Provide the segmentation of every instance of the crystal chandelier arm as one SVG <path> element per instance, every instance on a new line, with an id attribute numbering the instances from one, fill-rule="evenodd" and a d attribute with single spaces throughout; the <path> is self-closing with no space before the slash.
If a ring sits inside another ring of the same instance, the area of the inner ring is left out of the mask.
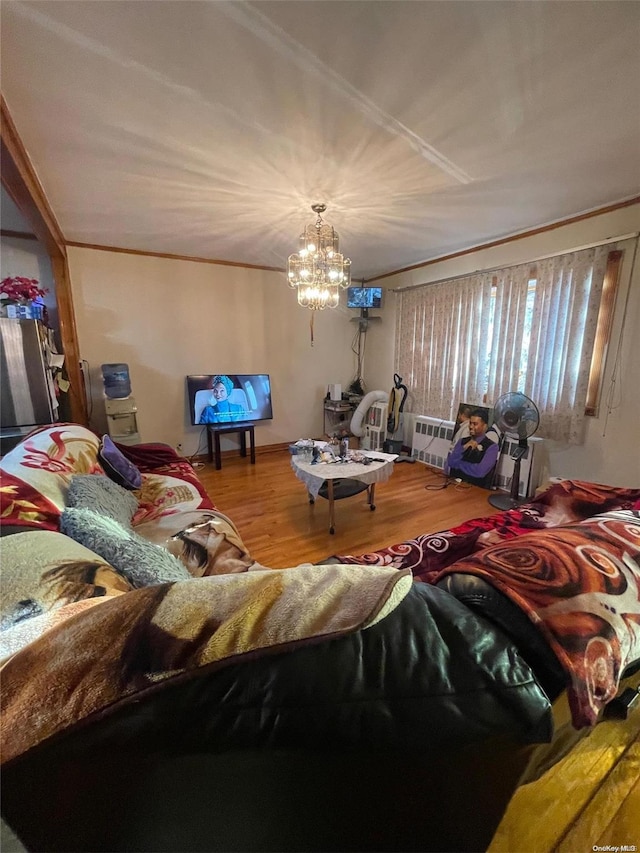
<path id="1" fill-rule="evenodd" d="M 321 215 L 326 209 L 326 205 L 318 203 L 311 206 L 317 217 L 316 222 L 305 227 L 299 238 L 299 251 L 290 255 L 288 259 L 287 276 L 289 286 L 298 289 L 297 299 L 300 305 L 315 310 L 321 310 L 327 307 L 336 307 L 339 303 L 339 289 L 349 287 L 351 280 L 351 261 L 339 252 L 339 237 L 334 228 L 323 221 Z"/>

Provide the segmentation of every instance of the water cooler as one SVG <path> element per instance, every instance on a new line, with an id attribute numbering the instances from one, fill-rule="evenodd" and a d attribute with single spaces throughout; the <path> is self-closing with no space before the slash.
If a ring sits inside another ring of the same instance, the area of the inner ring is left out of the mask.
<path id="1" fill-rule="evenodd" d="M 131 395 L 131 389 L 128 364 L 105 364 L 101 365 L 105 397 L 105 405 L 108 433 L 113 440 L 122 444 L 137 444 L 141 441 L 137 425 L 137 408 L 135 399 Z"/>

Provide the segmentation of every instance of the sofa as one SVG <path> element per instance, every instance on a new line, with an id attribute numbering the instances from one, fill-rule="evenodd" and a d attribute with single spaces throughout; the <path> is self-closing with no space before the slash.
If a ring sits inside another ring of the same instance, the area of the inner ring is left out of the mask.
<path id="1" fill-rule="evenodd" d="M 28 850 L 280 850 L 487 850 L 534 755 L 553 742 L 555 704 L 566 697 L 571 730 L 592 731 L 640 661 L 638 582 L 640 490 L 566 481 L 552 484 L 528 506 L 362 555 L 333 555 L 321 564 L 272 569 L 253 561 L 232 521 L 212 503 L 189 462 L 164 444 L 118 445 L 77 424 L 59 424 L 34 431 L 0 461 L 2 724 L 2 817 Z"/>

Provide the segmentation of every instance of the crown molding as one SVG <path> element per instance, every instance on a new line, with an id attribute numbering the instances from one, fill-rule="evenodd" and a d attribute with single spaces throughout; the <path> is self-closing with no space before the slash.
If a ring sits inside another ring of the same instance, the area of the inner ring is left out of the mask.
<path id="1" fill-rule="evenodd" d="M 476 245 L 469 248 L 435 258 L 416 264 L 385 273 L 366 280 L 368 284 L 385 278 L 423 268 L 491 248 L 503 245 L 554 230 L 578 222 L 598 216 L 623 208 L 640 203 L 640 195 L 630 198 L 549 224 L 514 234 L 489 242 Z"/>
<path id="2" fill-rule="evenodd" d="M 283 268 L 225 260 L 208 258 L 146 250 L 133 249 L 99 244 L 93 244 L 76 241 L 66 241 L 65 246 L 71 247 L 141 256 L 157 257 L 167 259 L 227 266 L 283 273 L 287 271 Z"/>

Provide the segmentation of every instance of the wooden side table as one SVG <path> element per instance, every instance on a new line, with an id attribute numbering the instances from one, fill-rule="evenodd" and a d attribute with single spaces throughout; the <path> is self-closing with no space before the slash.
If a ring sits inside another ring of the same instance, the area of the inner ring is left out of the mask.
<path id="1" fill-rule="evenodd" d="M 237 433 L 240 437 L 240 455 L 245 458 L 247 454 L 246 439 L 246 433 L 249 432 L 251 464 L 255 464 L 255 450 L 254 427 L 254 423 L 236 423 L 232 424 L 209 424 L 207 429 L 208 449 L 208 454 L 209 462 L 213 462 L 214 446 L 215 444 L 215 465 L 217 470 L 221 470 L 222 464 L 220 442 L 220 436 L 229 433 Z"/>

